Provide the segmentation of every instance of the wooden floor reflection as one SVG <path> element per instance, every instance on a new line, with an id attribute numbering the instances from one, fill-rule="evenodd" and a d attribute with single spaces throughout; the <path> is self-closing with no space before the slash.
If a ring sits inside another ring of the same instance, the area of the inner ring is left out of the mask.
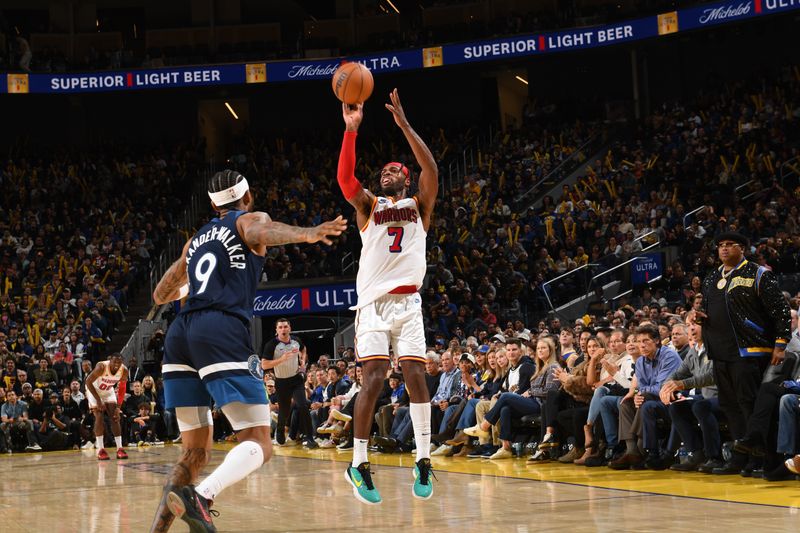
<path id="1" fill-rule="evenodd" d="M 411 497 L 411 456 L 373 454 L 374 478 L 385 502 L 371 508 L 355 501 L 341 474 L 351 454 L 330 450 L 305 451 L 298 448 L 282 448 L 268 465 L 222 494 L 214 506 L 222 513 L 215 521 L 220 531 L 389 531 L 528 532 L 557 531 L 719 531 L 733 528 L 796 532 L 800 503 L 800 482 L 770 483 L 733 476 L 721 477 L 663 472 L 616 472 L 606 469 L 556 465 L 527 466 L 524 460 L 489 461 L 445 458 L 433 460 L 437 478 L 433 500 L 420 502 Z M 130 460 L 99 463 L 91 452 L 61 452 L 42 454 L 18 454 L 0 457 L 0 532 L 146 532 L 166 474 L 179 452 L 176 446 L 130 449 Z M 228 446 L 218 446 L 211 465 L 220 463 Z M 178 521 L 171 531 L 188 531 L 188 527 Z"/>

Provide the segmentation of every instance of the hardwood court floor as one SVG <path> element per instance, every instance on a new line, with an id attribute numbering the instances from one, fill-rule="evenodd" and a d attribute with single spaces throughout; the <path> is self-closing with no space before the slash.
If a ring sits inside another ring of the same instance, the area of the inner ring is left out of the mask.
<path id="1" fill-rule="evenodd" d="M 437 478 L 433 500 L 421 501 L 411 498 L 411 456 L 371 454 L 375 481 L 385 501 L 379 506 L 367 506 L 355 501 L 342 473 L 352 454 L 329 450 L 306 451 L 299 448 L 278 448 L 272 461 L 247 479 L 223 492 L 215 506 L 222 514 L 215 522 L 220 531 L 388 531 L 527 532 L 558 531 L 705 531 L 740 530 L 796 531 L 800 510 L 800 482 L 767 483 L 760 480 L 663 472 L 616 472 L 606 469 L 547 464 L 529 468 L 523 460 L 490 461 L 446 458 L 433 460 Z M 0 533 L 142 532 L 148 530 L 167 473 L 178 454 L 177 446 L 129 449 L 130 460 L 98 463 L 93 452 L 54 452 L 43 454 L 18 454 L 0 457 Z M 211 465 L 219 464 L 230 445 L 216 446 Z M 170 531 L 187 531 L 186 524 L 177 521 Z"/>

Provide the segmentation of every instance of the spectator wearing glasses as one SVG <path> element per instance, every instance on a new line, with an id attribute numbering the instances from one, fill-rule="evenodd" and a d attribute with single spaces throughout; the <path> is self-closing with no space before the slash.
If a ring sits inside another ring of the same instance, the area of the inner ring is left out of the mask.
<path id="1" fill-rule="evenodd" d="M 785 349 L 790 337 L 790 309 L 778 285 L 777 279 L 771 271 L 746 259 L 744 253 L 749 246 L 749 240 L 739 233 L 727 232 L 717 236 L 718 257 L 723 264 L 705 277 L 702 290 L 703 298 L 702 309 L 689 314 L 689 321 L 700 321 L 703 326 L 703 339 L 710 357 L 714 362 L 714 376 L 718 389 L 720 408 L 726 416 L 733 439 L 743 439 L 747 432 L 747 421 L 751 416 L 763 375 L 769 365 L 779 365 L 784 359 Z M 740 473 L 750 476 L 756 465 L 752 461 L 748 463 L 746 454 L 734 451 L 731 458 L 724 466 L 713 470 L 713 474 L 726 475 Z"/>

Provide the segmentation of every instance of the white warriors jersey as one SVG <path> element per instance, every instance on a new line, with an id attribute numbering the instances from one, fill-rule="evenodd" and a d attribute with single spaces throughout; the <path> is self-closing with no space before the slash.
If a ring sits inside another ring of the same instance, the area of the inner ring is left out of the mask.
<path id="1" fill-rule="evenodd" d="M 402 199 L 396 202 L 387 197 L 377 197 L 374 201 L 369 219 L 361 230 L 362 247 L 357 278 L 358 310 L 364 307 L 398 287 L 405 286 L 414 286 L 418 289 L 422 286 L 426 270 L 426 236 L 416 197 Z"/>
<path id="2" fill-rule="evenodd" d="M 101 395 L 111 393 L 119 382 L 123 375 L 126 368 L 123 363 L 115 374 L 110 374 L 110 366 L 108 362 L 105 362 L 101 362 L 104 366 L 103 374 L 94 381 L 95 387 Z"/>

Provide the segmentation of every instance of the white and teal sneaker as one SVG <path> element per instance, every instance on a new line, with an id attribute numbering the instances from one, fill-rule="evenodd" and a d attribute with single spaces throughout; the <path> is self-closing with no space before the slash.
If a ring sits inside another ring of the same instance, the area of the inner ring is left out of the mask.
<path id="1" fill-rule="evenodd" d="M 379 493 L 372 482 L 369 462 L 365 462 L 360 464 L 357 468 L 351 466 L 346 469 L 345 476 L 346 480 L 353 486 L 353 492 L 356 498 L 363 503 L 373 505 L 380 504 L 382 500 Z"/>
<path id="2" fill-rule="evenodd" d="M 429 499 L 432 497 L 433 491 L 431 476 L 432 476 L 432 468 L 430 459 L 424 458 L 418 461 L 413 469 L 413 473 L 415 480 L 413 486 L 413 496 L 419 499 Z"/>

